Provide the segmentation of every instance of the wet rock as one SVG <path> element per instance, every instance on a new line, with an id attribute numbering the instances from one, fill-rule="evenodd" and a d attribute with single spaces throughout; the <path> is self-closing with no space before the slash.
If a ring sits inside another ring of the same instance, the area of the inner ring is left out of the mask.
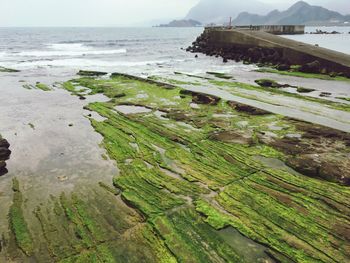
<path id="1" fill-rule="evenodd" d="M 350 155 L 347 149 L 350 147 L 350 134 L 330 128 L 296 120 L 291 118 L 287 118 L 289 122 L 294 123 L 296 131 L 301 134 L 301 137 L 294 137 L 286 136 L 283 138 L 275 138 L 267 140 L 266 138 L 262 136 L 258 137 L 260 142 L 268 145 L 282 152 L 287 156 L 287 160 L 286 164 L 298 172 L 306 176 L 317 178 L 346 185 L 350 185 Z"/>
<path id="2" fill-rule="evenodd" d="M 184 121 L 189 119 L 189 118 L 184 112 L 178 111 L 172 111 L 168 113 L 167 113 L 165 117 L 171 119 L 175 120 L 176 121 Z"/>
<path id="3" fill-rule="evenodd" d="M 15 69 L 7 68 L 0 66 L 0 72 L 11 73 L 16 73 L 21 71 Z"/>
<path id="4" fill-rule="evenodd" d="M 174 85 L 173 85 L 165 83 L 147 78 L 144 78 L 132 75 L 116 72 L 111 74 L 111 78 L 123 77 L 123 78 L 140 81 L 143 82 L 153 84 L 166 89 L 171 89 L 178 88 Z"/>
<path id="5" fill-rule="evenodd" d="M 0 160 L 8 160 L 11 154 L 11 152 L 8 148 L 2 147 L 0 147 Z"/>
<path id="6" fill-rule="evenodd" d="M 228 102 L 229 106 L 233 108 L 239 112 L 243 112 L 247 113 L 251 115 L 265 115 L 272 114 L 269 112 L 264 110 L 248 105 L 236 102 L 230 101 Z"/>
<path id="7" fill-rule="evenodd" d="M 280 88 L 284 85 L 282 85 L 273 80 L 269 79 L 258 79 L 260 80 L 255 80 L 255 84 L 256 82 L 259 86 L 263 87 Z"/>
<path id="8" fill-rule="evenodd" d="M 332 94 L 333 93 L 325 92 L 321 92 L 319 96 L 322 97 L 330 97 Z"/>
<path id="9" fill-rule="evenodd" d="M 303 132 L 302 138 L 307 139 L 312 139 L 318 142 L 319 142 L 321 137 L 322 138 L 330 139 L 335 142 L 336 141 L 340 141 L 344 143 L 344 145 L 350 147 L 350 134 L 345 132 L 330 128 L 305 122 L 298 121 L 297 120 L 295 125 L 298 130 Z"/>
<path id="10" fill-rule="evenodd" d="M 338 156 L 335 160 L 333 154 L 331 155 L 327 153 L 323 153 L 321 154 L 310 154 L 302 155 L 294 157 L 290 157 L 287 161 L 287 165 L 299 172 L 307 176 L 312 177 L 320 178 L 328 181 L 335 182 L 345 185 L 350 186 L 350 160 L 348 156 Z"/>
<path id="11" fill-rule="evenodd" d="M 302 87 L 298 87 L 297 90 L 297 92 L 302 93 L 309 93 L 315 91 L 315 89 L 306 88 Z"/>
<path id="12" fill-rule="evenodd" d="M 246 145 L 252 145 L 253 143 L 252 135 L 248 133 L 243 134 L 235 131 L 219 131 L 221 132 L 216 132 L 210 135 L 208 139 L 220 141 L 228 143 L 232 143 Z"/>
<path id="13" fill-rule="evenodd" d="M 4 168 L 0 168 L 0 176 L 2 176 L 8 173 L 8 171 L 6 167 L 2 167 Z"/>
<path id="14" fill-rule="evenodd" d="M 0 142 L 0 148 L 9 148 L 10 146 L 10 145 L 6 139 L 2 139 L 1 137 Z"/>
<path id="15" fill-rule="evenodd" d="M 126 96 L 126 94 L 124 93 L 120 93 L 113 96 L 115 98 L 121 98 Z"/>
<path id="16" fill-rule="evenodd" d="M 191 95 L 192 97 L 192 101 L 193 103 L 211 105 L 217 105 L 221 98 L 215 96 L 197 92 L 185 90 L 180 91 L 181 96 L 182 95 Z"/>
<path id="17" fill-rule="evenodd" d="M 79 96 L 79 99 L 82 100 L 86 100 L 86 97 L 82 96 Z"/>
<path id="18" fill-rule="evenodd" d="M 94 71 L 80 70 L 77 74 L 77 75 L 82 76 L 96 77 L 101 76 L 107 75 L 109 73 L 104 72 Z"/>
<path id="19" fill-rule="evenodd" d="M 334 78 L 338 76 L 339 74 L 336 72 L 330 72 L 329 75 L 330 77 Z"/>
<path id="20" fill-rule="evenodd" d="M 276 69 L 281 71 L 285 71 L 290 70 L 290 65 L 286 64 L 281 64 L 277 65 Z"/>
<path id="21" fill-rule="evenodd" d="M 297 138 L 283 137 L 285 138 L 276 138 L 268 143 L 268 145 L 273 147 L 282 152 L 288 155 L 297 155 L 309 153 L 312 153 L 314 150 L 310 145 Z"/>
<path id="22" fill-rule="evenodd" d="M 11 154 L 11 152 L 9 149 L 10 145 L 6 139 L 0 138 L 0 176 L 1 176 L 7 173 L 8 171 L 6 168 L 6 162 L 4 161 L 8 160 Z"/>
<path id="23" fill-rule="evenodd" d="M 301 66 L 299 70 L 302 72 L 307 73 L 316 73 L 316 74 L 321 72 L 321 65 L 319 61 L 316 60 L 314 61 Z"/>

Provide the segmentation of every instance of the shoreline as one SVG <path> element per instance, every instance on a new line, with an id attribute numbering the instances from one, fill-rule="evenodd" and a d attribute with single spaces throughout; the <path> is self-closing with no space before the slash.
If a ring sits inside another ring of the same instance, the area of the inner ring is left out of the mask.
<path id="1" fill-rule="evenodd" d="M 129 241 L 108 241 L 122 229 L 111 230 L 109 234 L 104 231 L 112 226 L 105 221 L 109 217 L 103 207 L 108 206 L 114 211 L 124 211 L 113 219 L 115 224 L 125 223 L 133 231 L 134 241 L 142 247 L 144 253 L 133 254 L 138 258 L 147 257 L 161 248 L 163 252 L 152 257 L 160 256 L 175 260 L 187 260 L 189 255 L 197 259 L 211 258 L 208 253 L 194 254 L 189 251 L 203 251 L 201 246 L 193 247 L 188 243 L 182 243 L 188 236 L 172 220 L 183 222 L 194 220 L 201 222 L 198 228 L 185 228 L 192 235 L 198 235 L 198 241 L 210 244 L 211 248 L 220 258 L 243 258 L 240 250 L 226 247 L 232 242 L 250 242 L 255 247 L 263 246 L 255 256 L 274 263 L 276 259 L 286 262 L 299 249 L 291 244 L 277 246 L 267 241 L 272 238 L 284 242 L 270 232 L 257 233 L 244 221 L 239 221 L 233 216 L 236 212 L 226 199 L 239 189 L 253 198 L 265 193 L 275 205 L 268 209 L 273 210 L 282 205 L 302 210 L 294 201 L 285 203 L 287 196 L 293 196 L 292 192 L 284 193 L 286 185 L 277 183 L 280 194 L 264 187 L 261 180 L 280 180 L 299 185 L 300 189 L 309 189 L 315 197 L 310 204 L 313 214 L 307 216 L 290 209 L 291 216 L 298 218 L 316 227 L 317 221 L 313 216 L 320 212 L 313 209 L 321 209 L 323 213 L 339 213 L 331 207 L 318 208 L 319 190 L 325 188 L 343 192 L 343 196 L 323 197 L 327 202 L 343 204 L 347 196 L 347 187 L 338 184 L 348 182 L 341 179 L 335 167 L 346 166 L 346 149 L 339 146 L 347 143 L 348 134 L 273 114 L 236 102 L 226 102 L 230 97 L 216 97 L 215 88 L 222 93 L 236 92 L 236 98 L 243 98 L 252 91 L 271 95 L 275 91 L 245 83 L 237 82 L 234 75 L 211 72 L 205 75 L 168 74 L 147 79 L 119 74 L 98 78 L 92 77 L 66 76 L 64 82 L 53 84 L 52 77 L 41 78 L 34 75 L 26 80 L 20 71 L 15 78 L 8 76 L 13 84 L 9 94 L 20 94 L 23 99 L 33 98 L 34 106 L 36 100 L 63 97 L 55 103 L 62 106 L 72 105 L 70 110 L 66 110 L 53 119 L 67 117 L 60 125 L 59 129 L 56 123 L 51 129 L 67 130 L 67 138 L 77 138 L 77 147 L 80 142 L 86 144 L 86 139 L 79 138 L 84 126 L 90 131 L 85 135 L 101 138 L 86 148 L 89 153 L 93 148 L 99 152 L 98 160 L 90 166 L 82 165 L 84 156 L 78 156 L 83 152 L 72 149 L 67 155 L 63 173 L 53 181 L 53 177 L 45 179 L 45 170 L 52 173 L 52 167 L 39 165 L 37 169 L 43 169 L 42 187 L 57 189 L 47 203 L 38 203 L 43 197 L 43 192 L 33 195 L 32 191 L 38 188 L 37 178 L 14 173 L 12 167 L 19 171 L 24 168 L 18 167 L 18 150 L 26 143 L 17 139 L 23 132 L 9 136 L 10 129 L 0 132 L 14 142 L 10 144 L 14 150 L 9 163 L 10 173 L 0 179 L 11 184 L 11 178 L 17 178 L 21 195 L 28 200 L 26 205 L 19 203 L 18 207 L 22 212 L 22 219 L 28 227 L 26 233 L 31 237 L 44 234 L 44 239 L 31 239 L 30 246 L 24 244 L 15 231 L 4 240 L 15 242 L 9 247 L 4 247 L 7 256 L 25 259 L 21 251 L 39 260 L 52 257 L 59 259 L 64 256 L 73 259 L 84 258 L 83 254 L 71 257 L 76 245 L 70 244 L 58 250 L 57 244 L 67 238 L 84 246 L 93 247 L 95 242 L 108 242 L 100 250 L 88 249 L 90 256 L 113 257 L 120 252 L 132 251 Z M 28 121 L 22 121 L 27 132 L 23 139 L 29 136 L 40 137 L 42 141 L 32 142 L 56 150 L 56 144 L 50 145 L 39 133 L 48 129 L 41 122 L 25 117 Z M 316 240 L 308 239 L 299 244 L 309 248 L 303 255 L 306 259 L 311 255 L 325 262 L 331 257 L 345 259 L 348 255 L 329 250 L 326 255 L 313 249 Z M 111 169 L 104 181 L 96 177 L 92 183 L 94 172 L 85 173 L 98 164 Z M 113 109 L 120 104 L 133 110 L 136 105 L 145 112 L 122 113 Z M 38 82 L 46 84 L 49 89 L 36 88 L 28 90 L 21 86 Z M 66 226 L 75 228 L 80 233 L 78 239 L 63 231 Z M 72 176 L 77 172 L 69 169 L 70 158 L 75 159 L 72 168 L 78 165 L 83 169 L 81 174 Z M 328 164 L 327 169 L 318 174 L 316 164 L 320 161 Z M 318 138 L 328 145 L 339 145 L 324 152 Z M 219 232 L 229 226 L 238 230 L 238 234 Z M 58 210 L 50 210 L 54 209 L 72 209 L 75 219 Z M 167 238 L 167 230 L 180 238 L 176 242 Z M 38 255 L 37 246 L 43 242 L 47 243 L 49 254 L 44 247 Z M 226 252 L 220 252 L 212 237 L 220 241 Z M 241 180 L 245 181 L 260 190 L 251 192 Z M 54 236 L 50 234 L 49 225 L 63 234 Z M 287 235 L 300 238 L 308 238 L 298 231 Z M 255 223 L 264 228 L 263 220 L 275 220 L 267 216 Z M 172 250 L 178 243 L 185 247 L 180 250 Z M 247 200 L 241 196 L 236 196 L 243 205 Z M 327 102 L 327 98 L 316 102 L 322 110 L 322 101 Z M 44 210 L 51 211 L 49 218 L 42 214 Z M 148 235 L 152 242 L 143 240 L 143 235 Z M 319 152 L 319 159 L 309 153 Z M 286 96 L 291 102 L 299 99 Z M 285 96 L 280 91 L 276 90 L 278 96 Z M 102 138 L 102 149 L 97 146 Z M 73 112 L 77 119 L 73 121 L 71 117 Z M 54 116 L 47 115 L 45 122 Z M 338 156 L 337 160 L 332 159 L 332 155 Z M 117 249 L 119 242 L 125 243 Z M 208 115 L 199 114 L 204 110 Z M 247 211 L 249 218 L 254 215 Z M 97 137 L 92 128 L 99 133 Z M 78 179 L 85 176 L 87 180 Z M 97 214 L 95 208 L 100 207 Z M 262 99 L 260 94 L 256 99 Z"/>
<path id="2" fill-rule="evenodd" d="M 118 260 L 133 262 L 286 262 L 345 262 L 350 259 L 348 238 L 350 217 L 350 158 L 350 82 L 341 78 L 324 79 L 318 74 L 287 75 L 270 68 L 259 68 L 254 65 L 230 62 L 226 63 L 201 55 L 196 58 L 182 50 L 168 49 L 164 51 L 173 50 L 168 62 L 131 67 L 119 66 L 62 67 L 52 66 L 22 68 L 20 72 L 0 72 L 0 134 L 10 143 L 11 157 L 6 161 L 9 172 L 0 178 L 0 261 L 35 262 L 114 262 Z M 69 48 L 92 48 L 80 43 Z M 133 56 L 127 47 L 126 52 L 117 56 Z M 92 62 L 100 57 L 88 57 Z M 120 58 L 111 56 L 110 61 Z"/>

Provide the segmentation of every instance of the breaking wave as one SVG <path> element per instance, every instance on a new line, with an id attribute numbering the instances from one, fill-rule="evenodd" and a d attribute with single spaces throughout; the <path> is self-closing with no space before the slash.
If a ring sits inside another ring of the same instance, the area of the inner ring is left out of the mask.
<path id="1" fill-rule="evenodd" d="M 103 55 L 120 54 L 127 53 L 127 49 L 114 49 L 110 50 L 102 49 L 95 49 L 84 45 L 79 43 L 63 44 L 49 44 L 46 50 L 37 50 L 23 51 L 15 53 L 6 53 L 6 56 L 14 57 L 56 57 L 71 56 L 73 57 L 91 55 Z"/>

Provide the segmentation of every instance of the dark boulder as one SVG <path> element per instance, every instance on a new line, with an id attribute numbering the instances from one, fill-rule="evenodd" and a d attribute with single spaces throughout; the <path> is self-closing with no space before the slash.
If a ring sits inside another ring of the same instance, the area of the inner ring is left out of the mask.
<path id="1" fill-rule="evenodd" d="M 107 75 L 109 73 L 104 72 L 94 71 L 80 70 L 77 74 L 81 76 L 85 76 L 94 77 Z"/>
<path id="2" fill-rule="evenodd" d="M 10 146 L 10 145 L 6 139 L 0 139 L 0 148 L 9 148 Z"/>
<path id="3" fill-rule="evenodd" d="M 286 71 L 290 70 L 290 65 L 286 64 L 280 64 L 276 66 L 276 69 L 282 71 Z"/>
<path id="4" fill-rule="evenodd" d="M 182 95 L 191 95 L 192 97 L 192 101 L 195 103 L 200 104 L 213 105 L 217 105 L 221 98 L 217 97 L 213 95 L 206 94 L 192 91 L 184 90 L 183 90 L 179 93 Z"/>
<path id="5" fill-rule="evenodd" d="M 0 147 L 0 160 L 8 160 L 11 154 L 11 152 L 8 148 Z"/>
<path id="6" fill-rule="evenodd" d="M 287 159 L 287 165 L 289 166 L 298 172 L 310 177 L 318 178 L 329 181 L 338 183 L 349 186 L 350 184 L 350 161 L 345 157 L 339 156 L 336 160 L 332 158 L 326 153 L 319 154 L 307 154 L 298 156 L 294 156 Z"/>
<path id="7" fill-rule="evenodd" d="M 315 61 L 302 65 L 299 70 L 302 72 L 307 73 L 320 73 L 321 71 L 321 65 L 319 61 L 315 60 Z"/>
<path id="8" fill-rule="evenodd" d="M 325 92 L 321 92 L 319 96 L 322 97 L 330 97 L 332 94 L 333 93 Z"/>
<path id="9" fill-rule="evenodd" d="M 272 114 L 269 112 L 264 110 L 248 105 L 236 102 L 230 101 L 228 103 L 230 107 L 234 108 L 236 111 L 240 112 L 244 112 L 251 115 L 265 115 Z"/>
<path id="10" fill-rule="evenodd" d="M 256 82 L 259 86 L 263 87 L 280 88 L 284 85 L 282 85 L 273 80 L 269 79 L 258 79 L 260 80 L 255 80 L 255 84 Z"/>

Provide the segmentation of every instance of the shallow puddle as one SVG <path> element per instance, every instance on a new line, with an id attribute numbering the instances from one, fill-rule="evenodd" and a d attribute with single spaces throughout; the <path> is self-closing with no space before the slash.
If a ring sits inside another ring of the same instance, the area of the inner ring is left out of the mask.
<path id="1" fill-rule="evenodd" d="M 274 158 L 268 158 L 261 156 L 254 156 L 254 159 L 262 163 L 270 168 L 283 170 L 288 172 L 292 174 L 300 174 L 288 166 L 282 161 L 278 159 Z"/>
<path id="2" fill-rule="evenodd" d="M 114 108 L 119 112 L 123 113 L 124 114 L 135 114 L 148 113 L 152 111 L 151 109 L 144 107 L 140 106 L 128 105 L 119 105 Z"/>
<path id="3" fill-rule="evenodd" d="M 269 257 L 266 253 L 267 248 L 245 237 L 232 227 L 228 227 L 218 231 L 219 235 L 223 238 L 225 242 L 229 244 L 238 255 L 246 260 L 246 262 L 253 262 L 270 263 L 274 263 L 275 261 Z"/>

